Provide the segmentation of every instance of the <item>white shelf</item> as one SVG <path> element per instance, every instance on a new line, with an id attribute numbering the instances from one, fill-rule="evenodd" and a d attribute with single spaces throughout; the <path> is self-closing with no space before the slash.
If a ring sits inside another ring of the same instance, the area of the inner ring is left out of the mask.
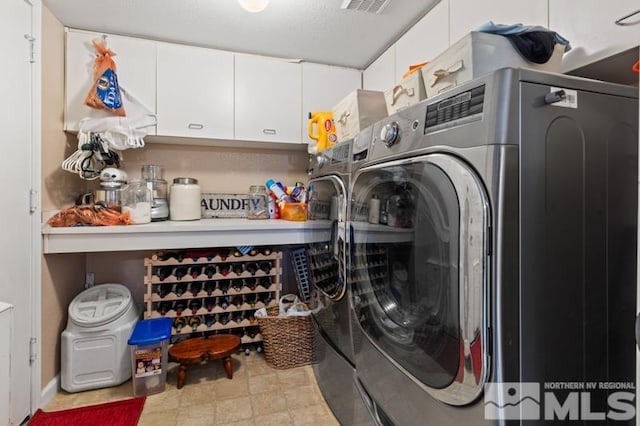
<path id="1" fill-rule="evenodd" d="M 378 224 L 372 224 L 365 222 L 352 222 L 352 225 L 354 232 L 355 243 L 395 243 L 412 242 L 414 239 L 414 228 L 401 228 Z"/>
<path id="2" fill-rule="evenodd" d="M 142 225 L 59 227 L 43 226 L 43 254 L 121 251 L 197 248 L 249 245 L 268 245 L 303 244 L 314 242 L 327 241 L 331 238 L 331 222 L 327 220 L 296 222 L 280 220 L 215 219 L 204 219 L 196 221 L 172 221 L 154 222 Z"/>

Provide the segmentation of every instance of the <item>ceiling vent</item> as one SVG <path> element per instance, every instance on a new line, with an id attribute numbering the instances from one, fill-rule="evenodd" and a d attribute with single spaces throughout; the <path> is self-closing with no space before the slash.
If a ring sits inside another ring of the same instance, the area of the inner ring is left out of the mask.
<path id="1" fill-rule="evenodd" d="M 388 4 L 391 0 L 344 0 L 340 8 L 343 9 L 347 9 L 376 14 L 381 12 Z"/>

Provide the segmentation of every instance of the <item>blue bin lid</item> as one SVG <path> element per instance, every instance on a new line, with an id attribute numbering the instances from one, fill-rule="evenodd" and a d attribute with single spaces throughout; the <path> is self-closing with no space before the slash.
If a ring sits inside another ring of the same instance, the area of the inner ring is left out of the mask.
<path id="1" fill-rule="evenodd" d="M 135 345 L 142 346 L 157 343 L 163 340 L 169 339 L 171 335 L 173 319 L 171 318 L 156 318 L 154 319 L 142 320 L 137 323 L 128 342 L 129 345 Z"/>

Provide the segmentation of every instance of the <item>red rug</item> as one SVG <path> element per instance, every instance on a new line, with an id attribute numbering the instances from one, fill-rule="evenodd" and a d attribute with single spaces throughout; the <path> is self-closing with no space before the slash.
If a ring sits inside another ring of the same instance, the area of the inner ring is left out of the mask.
<path id="1" fill-rule="evenodd" d="M 47 412 L 38 409 L 32 418 L 28 423 L 28 426 L 131 426 L 136 426 L 143 409 L 146 397 L 138 397 L 124 400 L 57 411 Z"/>

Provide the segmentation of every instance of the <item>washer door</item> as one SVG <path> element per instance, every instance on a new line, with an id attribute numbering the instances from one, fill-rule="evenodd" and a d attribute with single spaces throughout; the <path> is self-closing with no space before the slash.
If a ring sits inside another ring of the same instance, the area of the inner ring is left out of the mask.
<path id="1" fill-rule="evenodd" d="M 488 375 L 487 320 L 487 285 L 489 273 L 489 204 L 483 185 L 467 164 L 454 157 L 440 154 L 431 154 L 410 159 L 391 162 L 362 169 L 355 178 L 352 192 L 351 225 L 350 287 L 355 318 L 366 337 L 395 365 L 425 390 L 438 399 L 451 405 L 465 405 L 475 400 L 480 393 Z M 365 206 L 377 209 L 379 204 L 380 211 L 367 212 Z"/>
<path id="2" fill-rule="evenodd" d="M 346 220 L 347 210 L 346 191 L 343 181 L 336 176 L 328 176 L 310 180 L 311 199 L 309 203 L 309 213 L 310 219 L 327 219 L 331 221 L 331 231 L 329 240 L 310 244 L 307 249 L 307 257 L 309 269 L 309 278 L 314 287 L 330 300 L 335 301 L 341 300 L 345 294 L 345 250 Z"/>
<path id="3" fill-rule="evenodd" d="M 311 198 L 309 205 L 309 213 L 311 217 L 319 220 L 328 219 L 331 225 L 331 230 L 328 239 L 319 238 L 319 242 L 309 244 L 306 248 L 309 279 L 317 293 L 317 305 L 313 315 L 320 329 L 322 335 L 335 350 L 352 363 L 354 362 L 351 335 L 348 297 L 346 297 L 346 242 L 347 197 L 345 187 L 342 180 L 336 176 L 328 176 L 310 180 Z"/>

